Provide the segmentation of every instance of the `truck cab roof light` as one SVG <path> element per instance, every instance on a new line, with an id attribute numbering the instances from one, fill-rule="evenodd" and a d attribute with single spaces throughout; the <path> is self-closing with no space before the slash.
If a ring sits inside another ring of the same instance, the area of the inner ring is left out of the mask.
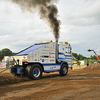
<path id="1" fill-rule="evenodd" d="M 63 41 L 63 44 L 67 44 L 69 43 L 65 41 L 64 43 Z"/>
<path id="2" fill-rule="evenodd" d="M 49 41 L 41 41 L 38 43 L 48 43 L 53 41 L 51 40 L 47 40 Z"/>

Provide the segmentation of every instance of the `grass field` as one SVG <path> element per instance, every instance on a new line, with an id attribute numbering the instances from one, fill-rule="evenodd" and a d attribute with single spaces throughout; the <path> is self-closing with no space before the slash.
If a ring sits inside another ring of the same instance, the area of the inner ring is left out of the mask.
<path id="1" fill-rule="evenodd" d="M 89 63 L 89 65 L 94 62 L 98 62 L 98 60 L 94 59 L 88 59 Z M 87 65 L 87 60 L 81 60 L 84 61 L 84 65 Z"/>

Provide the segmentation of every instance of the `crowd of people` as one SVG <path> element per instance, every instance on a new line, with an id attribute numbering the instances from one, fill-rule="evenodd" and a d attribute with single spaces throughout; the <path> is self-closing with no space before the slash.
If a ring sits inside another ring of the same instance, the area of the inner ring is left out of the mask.
<path id="1" fill-rule="evenodd" d="M 10 59 L 9 61 L 8 57 L 6 61 L 4 57 L 2 60 L 2 63 L 6 63 L 6 67 L 9 67 L 9 65 Z"/>

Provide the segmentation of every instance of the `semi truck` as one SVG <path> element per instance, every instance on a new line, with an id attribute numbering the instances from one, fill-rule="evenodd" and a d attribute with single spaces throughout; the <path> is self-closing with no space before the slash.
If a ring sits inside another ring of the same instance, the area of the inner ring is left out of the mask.
<path id="1" fill-rule="evenodd" d="M 72 48 L 70 44 L 71 43 L 65 42 L 57 42 L 59 41 L 53 42 L 51 40 L 49 41 L 42 42 L 44 41 L 42 41 L 31 46 L 19 52 L 13 56 L 11 57 L 11 61 L 15 63 L 14 64 L 10 69 L 10 73 L 14 74 L 16 76 L 23 76 L 23 75 L 27 76 L 32 79 L 34 80 L 34 79 L 36 80 L 41 78 L 43 72 L 46 73 L 54 72 L 58 71 L 59 72 L 61 76 L 65 76 L 68 72 L 68 69 L 72 69 Z"/>

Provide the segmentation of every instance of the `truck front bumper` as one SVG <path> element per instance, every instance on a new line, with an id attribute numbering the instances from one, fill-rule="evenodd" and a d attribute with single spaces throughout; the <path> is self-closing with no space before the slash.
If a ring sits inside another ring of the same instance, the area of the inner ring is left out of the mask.
<path id="1" fill-rule="evenodd" d="M 14 68 L 16 67 L 11 67 L 10 69 L 10 73 L 23 74 L 24 74 L 24 68 L 22 67 Z"/>

